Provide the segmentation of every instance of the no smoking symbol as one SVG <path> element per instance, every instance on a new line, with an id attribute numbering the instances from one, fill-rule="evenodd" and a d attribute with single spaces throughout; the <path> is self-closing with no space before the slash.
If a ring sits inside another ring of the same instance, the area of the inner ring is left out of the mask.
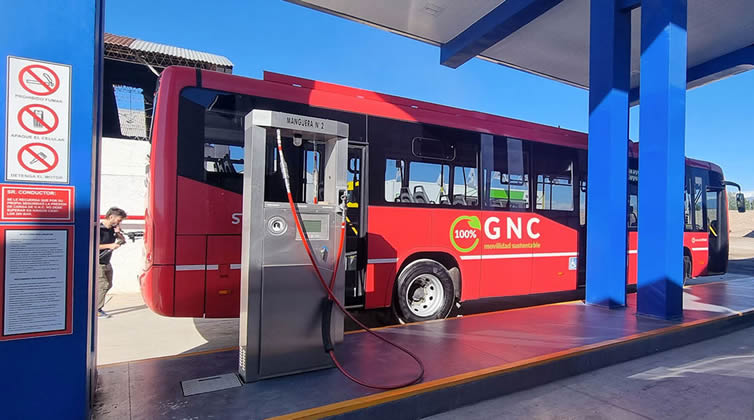
<path id="1" fill-rule="evenodd" d="M 33 104 L 22 107 L 18 114 L 18 122 L 24 130 L 30 133 L 40 135 L 50 134 L 57 128 L 59 121 L 57 114 L 49 107 L 39 104 Z"/>
<path id="2" fill-rule="evenodd" d="M 57 166 L 59 159 L 57 152 L 54 149 L 47 145 L 42 143 L 31 143 L 26 145 L 25 145 L 19 150 L 17 158 L 20 165 L 29 172 L 36 173 L 45 173 L 51 171 Z"/>
<path id="3" fill-rule="evenodd" d="M 21 86 L 27 91 L 33 94 L 43 96 L 51 95 L 58 90 L 60 83 L 58 75 L 48 67 L 37 64 L 25 66 L 19 73 L 18 80 Z"/>

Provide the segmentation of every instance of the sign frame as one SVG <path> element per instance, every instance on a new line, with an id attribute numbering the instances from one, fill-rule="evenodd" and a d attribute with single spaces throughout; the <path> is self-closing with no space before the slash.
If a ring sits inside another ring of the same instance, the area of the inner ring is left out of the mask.
<path id="1" fill-rule="evenodd" d="M 73 69 L 72 65 L 12 55 L 7 55 L 6 60 L 6 78 L 5 155 L 4 181 L 43 184 L 70 184 L 71 162 L 71 127 L 73 82 Z M 24 146 L 33 143 L 42 143 L 56 151 L 59 158 L 56 166 L 48 171 L 40 172 L 31 171 L 17 162 L 18 158 L 17 153 Z M 35 105 L 46 106 L 57 102 L 57 111 L 53 110 L 57 117 L 51 133 L 39 134 L 29 130 L 20 122 L 22 110 Z M 29 67 L 43 68 L 51 72 L 56 84 L 54 89 L 49 94 L 33 94 L 24 83 L 22 77 Z M 65 78 L 54 71 L 56 67 L 66 69 Z M 26 136 L 22 139 L 15 133 L 18 125 Z M 65 129 L 58 134 L 54 131 L 60 129 L 59 125 L 66 125 Z M 52 139 L 47 136 L 58 136 Z M 17 109 L 15 105 L 23 105 Z"/>
<path id="2" fill-rule="evenodd" d="M 48 225 L 44 226 L 32 225 L 4 225 L 0 227 L 0 274 L 0 318 L 0 342 L 5 341 L 49 336 L 70 335 L 73 333 L 73 293 L 74 282 L 73 273 L 74 251 L 74 226 L 70 225 Z M 66 280 L 64 328 L 57 330 L 13 334 L 5 335 L 5 292 L 6 284 L 5 271 L 7 263 L 6 258 L 6 239 L 8 231 L 25 231 L 66 231 Z"/>
<path id="3" fill-rule="evenodd" d="M 54 223 L 58 224 L 63 223 L 73 223 L 75 220 L 75 188 L 72 186 L 31 185 L 27 184 L 0 184 L 0 223 L 8 223 L 21 222 L 39 224 L 43 224 Z M 10 189 L 17 190 L 34 190 L 62 192 L 67 193 L 67 205 L 63 207 L 67 210 L 67 217 L 63 218 L 59 217 L 46 217 L 37 215 L 36 217 L 12 216 L 8 216 L 6 213 L 8 209 L 6 195 Z"/>

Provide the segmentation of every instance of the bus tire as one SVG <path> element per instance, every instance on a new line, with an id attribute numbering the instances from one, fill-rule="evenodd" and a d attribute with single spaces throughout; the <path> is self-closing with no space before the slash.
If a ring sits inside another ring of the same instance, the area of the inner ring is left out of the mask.
<path id="1" fill-rule="evenodd" d="M 691 278 L 692 267 L 692 263 L 691 259 L 689 255 L 684 255 L 683 278 L 683 285 L 685 286 L 687 283 Z"/>
<path id="2" fill-rule="evenodd" d="M 402 269 L 398 277 L 396 288 L 396 297 L 393 307 L 396 316 L 401 323 L 416 322 L 446 318 L 452 309 L 455 296 L 452 278 L 446 268 L 438 262 L 430 259 L 421 259 L 412 262 Z"/>

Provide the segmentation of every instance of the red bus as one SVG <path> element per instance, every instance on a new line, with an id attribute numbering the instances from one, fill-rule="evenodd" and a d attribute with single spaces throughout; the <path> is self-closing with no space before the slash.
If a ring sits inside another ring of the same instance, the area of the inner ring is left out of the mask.
<path id="1" fill-rule="evenodd" d="M 403 321 L 416 321 L 446 317 L 455 302 L 485 298 L 574 290 L 584 285 L 586 216 L 587 134 L 331 84 L 270 73 L 261 80 L 173 66 L 162 73 L 154 109 L 145 232 L 145 271 L 140 278 L 142 294 L 149 307 L 160 315 L 180 317 L 237 317 L 239 313 L 244 116 L 255 108 L 343 121 L 349 125 L 349 186 L 346 303 L 350 308 L 392 308 Z M 721 169 L 714 164 L 688 159 L 686 169 L 686 207 L 684 249 L 686 278 L 726 270 L 728 254 L 727 199 Z M 310 201 L 322 191 L 315 191 L 313 176 L 324 172 L 313 167 L 318 150 L 295 147 L 289 140 L 287 152 L 296 201 Z M 636 284 L 637 161 L 635 145 L 631 149 L 628 179 L 629 283 Z M 272 171 L 265 176 L 266 201 L 286 201 L 280 173 Z M 267 159 L 276 159 L 273 147 Z"/>

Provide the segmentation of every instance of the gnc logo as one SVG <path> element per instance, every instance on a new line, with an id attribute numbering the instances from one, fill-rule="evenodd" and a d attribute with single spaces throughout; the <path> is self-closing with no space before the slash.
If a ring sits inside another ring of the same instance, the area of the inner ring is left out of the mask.
<path id="1" fill-rule="evenodd" d="M 527 239 L 537 239 L 542 235 L 535 231 L 535 227 L 540 223 L 539 217 L 533 217 L 524 222 L 521 217 L 506 217 L 503 223 L 499 217 L 488 217 L 484 222 L 483 227 L 479 218 L 475 216 L 460 216 L 453 221 L 450 227 L 450 239 L 451 243 L 456 250 L 460 252 L 467 253 L 473 251 L 478 245 L 482 231 L 488 240 L 495 240 L 504 239 L 508 240 L 517 239 L 524 239 L 524 233 Z"/>

